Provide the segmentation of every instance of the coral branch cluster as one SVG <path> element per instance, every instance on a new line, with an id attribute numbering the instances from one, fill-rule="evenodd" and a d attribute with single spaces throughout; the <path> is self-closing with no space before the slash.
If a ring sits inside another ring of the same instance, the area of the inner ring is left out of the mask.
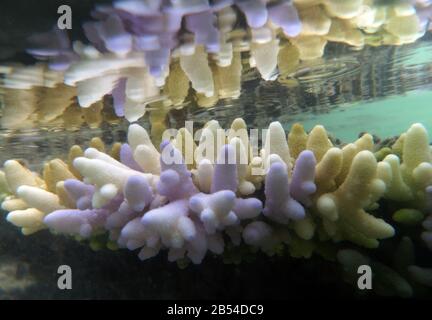
<path id="1" fill-rule="evenodd" d="M 48 227 L 53 232 L 89 239 L 108 232 L 111 245 L 132 250 L 139 249 L 139 259 L 148 259 L 167 249 L 169 261 L 177 261 L 186 257 L 196 264 L 200 263 L 208 251 L 218 255 L 223 253 L 228 242 L 237 247 L 241 242 L 273 255 L 281 245 L 295 246 L 318 242 L 347 240 L 364 247 L 374 248 L 379 245 L 378 240 L 392 237 L 396 230 L 380 217 L 375 216 L 379 198 L 384 198 L 420 210 L 430 210 L 432 183 L 431 151 L 426 129 L 420 124 L 415 124 L 395 142 L 392 148 L 401 150 L 400 158 L 393 153 L 377 162 L 372 135 L 367 134 L 341 148 L 333 145 L 324 127 L 317 125 L 308 134 L 300 124 L 295 124 L 287 136 L 281 124 L 277 122 L 270 123 L 261 152 L 254 156 L 248 135 L 240 134 L 248 131 L 243 119 L 236 119 L 228 131 L 221 130 L 217 121 L 210 121 L 203 129 L 198 145 L 193 142 L 192 133 L 183 127 L 171 140 L 163 140 L 159 148 L 155 147 L 145 129 L 135 123 L 129 126 L 128 143 L 114 145 L 108 154 L 101 140 L 93 140 L 91 147 L 83 151 L 78 145 L 71 148 L 67 162 L 55 158 L 45 164 L 42 176 L 30 171 L 18 160 L 7 160 L 0 178 L 3 199 L 2 208 L 9 212 L 7 220 L 20 228 L 27 235 Z M 422 238 L 431 246 L 431 231 L 425 231 Z M 426 229 L 431 230 L 429 217 L 424 223 Z"/>

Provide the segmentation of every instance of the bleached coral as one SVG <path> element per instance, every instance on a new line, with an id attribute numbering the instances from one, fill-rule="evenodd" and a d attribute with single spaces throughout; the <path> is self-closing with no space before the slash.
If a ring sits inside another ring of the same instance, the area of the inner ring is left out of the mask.
<path id="1" fill-rule="evenodd" d="M 375 159 L 372 135 L 366 134 L 341 149 L 330 142 L 326 130 L 321 126 L 316 126 L 308 133 L 298 124 L 294 125 L 288 137 L 280 123 L 274 122 L 269 126 L 261 155 L 254 155 L 246 124 L 242 119 L 236 119 L 228 131 L 223 131 L 217 121 L 211 121 L 204 127 L 197 146 L 193 141 L 193 133 L 183 128 L 160 144 L 160 151 L 154 146 L 146 130 L 137 124 L 129 125 L 128 142 L 122 145 L 114 144 L 109 153 L 101 139 L 93 139 L 85 152 L 78 146 L 72 146 L 67 163 L 57 159 L 46 162 L 42 176 L 30 171 L 18 161 L 10 160 L 5 163 L 1 179 L 5 198 L 1 207 L 9 212 L 7 219 L 28 234 L 47 228 L 53 231 L 88 239 L 107 232 L 111 243 L 133 250 L 140 248 L 139 257 L 143 259 L 150 258 L 166 248 L 170 262 L 188 258 L 195 263 L 200 263 L 208 251 L 221 255 L 228 240 L 236 247 L 243 242 L 273 255 L 284 244 L 289 245 L 291 253 L 297 256 L 309 256 L 319 242 L 329 240 L 348 240 L 362 246 L 373 248 L 378 246 L 378 240 L 393 236 L 394 228 L 382 219 L 374 216 L 380 198 L 412 204 L 414 210 L 404 210 L 404 215 L 421 210 L 430 210 L 431 178 L 431 152 L 425 127 L 415 123 L 404 135 L 402 150 L 402 165 L 397 155 L 391 154 L 379 162 Z M 429 218 L 422 223 L 427 230 L 421 235 L 426 242 L 431 243 Z"/>
<path id="2" fill-rule="evenodd" d="M 412 202 L 414 206 L 425 207 L 427 207 L 428 187 L 432 185 L 432 157 L 429 145 L 429 137 L 425 127 L 418 123 L 411 126 L 404 136 L 403 142 L 401 159 L 397 156 L 393 154 L 387 155 L 383 160 L 380 168 L 379 173 L 386 182 L 387 186 L 385 197 L 394 201 L 405 202 Z"/>
<path id="3" fill-rule="evenodd" d="M 324 226 L 328 234 L 335 238 L 348 239 L 359 244 L 364 246 L 373 247 L 378 245 L 377 239 L 387 238 L 394 235 L 394 229 L 382 219 L 378 219 L 367 213 L 364 209 L 373 204 L 377 199 L 381 197 L 385 190 L 385 185 L 383 181 L 376 178 L 377 163 L 373 154 L 368 151 L 360 151 L 354 158 L 349 172 L 344 182 L 340 185 L 336 191 L 320 196 L 317 202 L 317 208 L 319 213 L 325 218 L 324 222 Z"/>

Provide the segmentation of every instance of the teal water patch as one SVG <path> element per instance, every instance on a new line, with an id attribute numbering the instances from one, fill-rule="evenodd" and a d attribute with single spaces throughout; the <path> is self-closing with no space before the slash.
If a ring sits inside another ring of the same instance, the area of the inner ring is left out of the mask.
<path id="1" fill-rule="evenodd" d="M 425 42 L 418 46 L 413 46 L 413 48 L 407 55 L 402 57 L 401 63 L 402 63 L 404 67 L 417 67 L 423 65 L 429 64 L 432 60 L 431 43 L 429 42 Z"/>
<path id="2" fill-rule="evenodd" d="M 368 132 L 376 135 L 382 138 L 391 137 L 406 131 L 413 123 L 419 122 L 423 124 L 432 135 L 432 91 L 427 91 L 417 90 L 403 96 L 392 97 L 369 103 L 361 103 L 342 105 L 337 109 L 327 114 L 313 115 L 304 116 L 301 122 L 307 130 L 311 129 L 317 124 L 323 124 L 329 132 L 343 141 L 348 142 L 355 140 L 361 132 Z"/>

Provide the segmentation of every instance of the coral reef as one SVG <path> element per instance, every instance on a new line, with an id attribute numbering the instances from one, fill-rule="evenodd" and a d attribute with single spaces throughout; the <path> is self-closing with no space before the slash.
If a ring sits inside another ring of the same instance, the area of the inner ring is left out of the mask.
<path id="1" fill-rule="evenodd" d="M 222 99 L 237 99 L 242 91 L 242 82 L 265 79 L 255 91 L 257 96 L 268 94 L 259 90 L 275 79 L 286 88 L 299 87 L 316 98 L 327 91 L 354 92 L 354 81 L 363 84 L 377 76 L 370 69 L 366 78 L 361 71 L 347 82 L 343 72 L 350 73 L 349 61 L 323 67 L 324 53 L 338 49 L 355 51 L 368 47 L 409 44 L 419 40 L 430 28 L 432 2 L 423 0 L 391 1 L 365 0 L 218 0 L 173 1 L 115 0 L 112 5 L 97 5 L 92 15 L 94 20 L 82 25 L 88 42 L 70 41 L 68 33 L 57 29 L 32 37 L 29 53 L 43 62 L 30 66 L 15 64 L 0 66 L 0 92 L 4 103 L 0 124 L 12 130 L 29 129 L 35 120 L 43 127 L 53 125 L 76 131 L 83 125 L 97 129 L 104 122 L 119 124 L 121 116 L 133 123 L 149 112 L 151 133 L 136 123 L 129 125 L 126 143 L 103 142 L 101 138 L 92 138 L 86 150 L 75 144 L 66 156 L 45 161 L 42 172 L 32 172 L 24 159 L 7 160 L 0 171 L 0 202 L 7 220 L 28 237 L 35 233 L 61 235 L 89 245 L 91 249 L 127 249 L 136 253 L 142 261 L 162 254 L 183 269 L 190 263 L 199 264 L 208 256 L 220 257 L 223 262 L 237 264 L 255 259 L 259 251 L 272 257 L 310 258 L 314 255 L 340 264 L 345 280 L 353 285 L 358 278 L 358 266 L 365 264 L 372 267 L 375 294 L 405 298 L 425 293 L 432 284 L 432 269 L 422 260 L 415 261 L 415 253 L 432 249 L 432 151 L 427 131 L 421 123 L 414 123 L 404 134 L 381 142 L 369 133 L 362 133 L 355 142 L 343 144 L 319 124 L 308 132 L 298 122 L 289 129 L 282 123 L 272 121 L 261 137 L 249 135 L 245 119 L 235 119 L 227 131 L 215 120 L 208 121 L 197 133 L 188 128 L 166 130 L 169 122 L 176 126 L 190 115 L 188 110 L 176 111 L 191 102 L 202 108 L 212 108 Z M 337 80 L 320 81 L 319 69 L 327 75 L 335 72 Z M 372 58 L 375 48 L 366 48 L 364 58 Z M 252 117 L 266 119 L 275 115 L 257 113 Z M 410 70 L 390 78 L 403 80 Z M 5 268 L 4 276 L 9 277 L 16 268 Z M 23 289 L 33 283 L 31 279 L 21 282 Z M 361 59 L 354 59 L 353 68 L 360 68 Z M 328 43 L 339 43 L 349 47 L 332 46 Z M 326 81 L 338 83 L 337 90 Z M 255 106 L 264 109 L 258 98 Z M 286 112 L 278 110 L 277 117 Z"/>
<path id="2" fill-rule="evenodd" d="M 380 240 L 392 237 L 396 233 L 390 219 L 408 228 L 419 225 L 430 210 L 431 180 L 431 150 L 426 129 L 420 124 L 413 124 L 389 149 L 395 149 L 402 144 L 401 158 L 393 153 L 378 162 L 374 154 L 379 154 L 370 134 L 363 134 L 359 139 L 340 148 L 331 142 L 324 127 L 317 125 L 308 134 L 300 124 L 295 124 L 287 135 L 279 122 L 272 122 L 264 134 L 262 150 L 255 155 L 256 147 L 248 136 L 246 122 L 237 118 L 227 132 L 213 119 L 199 132 L 190 132 L 185 128 L 169 131 L 169 137 L 164 135 L 159 149 L 154 146 L 146 130 L 137 124 L 129 125 L 128 143 L 114 144 L 110 152 L 100 139 L 95 138 L 84 152 L 79 146 L 72 147 L 67 160 L 55 159 L 45 163 L 42 175 L 32 172 L 17 160 L 6 160 L 0 178 L 2 208 L 8 212 L 7 220 L 20 228 L 23 234 L 28 235 L 47 228 L 53 232 L 73 236 L 77 239 L 86 239 L 95 247 L 139 249 L 138 258 L 147 259 L 156 255 L 162 250 L 168 250 L 168 261 L 201 263 L 208 252 L 217 255 L 223 254 L 226 248 L 246 245 L 271 255 L 278 254 L 286 246 L 291 256 L 308 258 L 314 252 L 328 256 L 327 245 L 345 240 L 364 248 L 377 248 Z M 398 208 L 392 217 L 382 215 L 379 208 L 383 200 Z M 422 237 L 430 247 L 430 231 L 424 231 Z M 425 229 L 430 230 L 430 217 L 423 222 Z"/>

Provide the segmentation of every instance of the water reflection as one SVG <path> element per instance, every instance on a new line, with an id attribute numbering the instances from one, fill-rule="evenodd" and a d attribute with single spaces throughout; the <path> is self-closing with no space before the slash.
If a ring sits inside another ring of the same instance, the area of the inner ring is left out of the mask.
<path id="1" fill-rule="evenodd" d="M 413 90 L 430 88 L 432 63 L 429 59 L 431 50 L 431 42 L 426 39 L 414 44 L 398 47 L 389 47 L 367 48 L 361 51 L 354 51 L 342 46 L 333 46 L 325 57 L 309 61 L 301 61 L 293 59 L 284 59 L 285 54 L 295 55 L 295 49 L 289 45 L 283 46 L 279 52 L 279 73 L 274 81 L 265 81 L 256 69 L 248 65 L 248 52 L 236 54 L 230 67 L 223 68 L 212 66 L 215 94 L 210 96 L 194 91 L 178 61 L 174 60 L 170 66 L 170 73 L 162 90 L 163 98 L 148 103 L 142 114 L 147 110 L 149 114 L 166 114 L 168 123 L 171 114 L 183 114 L 183 118 L 192 118 L 196 121 L 207 121 L 210 117 L 229 122 L 236 116 L 244 117 L 250 125 L 261 125 L 259 119 L 266 121 L 287 115 L 291 116 L 306 112 L 319 113 L 326 112 L 343 104 L 359 101 L 367 101 L 388 96 L 405 94 Z M 23 67 L 15 69 L 4 77 L 1 91 L 2 105 L 2 115 L 0 122 L 2 130 L 25 129 L 34 128 L 52 130 L 60 129 L 77 130 L 84 127 L 97 128 L 103 123 L 116 124 L 122 121 L 115 113 L 113 106 L 113 98 L 109 95 L 85 108 L 80 107 L 77 100 L 77 88 L 66 85 L 56 80 L 52 72 L 41 65 L 34 67 Z"/>
<path id="2" fill-rule="evenodd" d="M 429 28 L 432 6 L 429 1 L 415 0 L 405 2 L 357 1 L 312 0 L 282 1 L 233 0 L 213 1 L 162 1 L 119 0 L 110 5 L 96 5 L 92 15 L 94 20 L 78 23 L 86 40 L 71 39 L 67 32 L 56 27 L 50 32 L 32 34 L 27 52 L 46 63 L 26 67 L 15 63 L 3 65 L 0 70 L 3 75 L 2 86 L 7 89 L 29 90 L 38 86 L 65 90 L 65 104 L 67 97 L 77 96 L 76 103 L 83 108 L 92 108 L 107 95 L 111 95 L 115 114 L 133 122 L 143 117 L 149 104 L 163 102 L 164 107 L 176 108 L 191 104 L 206 108 L 215 107 L 220 99 L 237 99 L 248 77 L 270 81 L 276 80 L 288 88 L 303 86 L 308 81 L 305 92 L 312 95 L 322 95 L 321 91 L 338 92 L 333 83 L 338 78 L 346 79 L 350 73 L 356 73 L 359 65 L 372 58 L 368 55 L 370 48 L 386 45 L 396 46 L 413 43 L 424 35 Z M 386 47 L 381 52 L 392 57 L 397 50 Z M 341 88 L 342 93 L 352 91 L 347 81 L 346 88 Z M 329 79 L 324 85 L 315 78 Z M 358 55 L 354 53 L 366 47 L 365 51 Z M 24 99 L 33 100 L 31 93 Z M 343 51 L 352 51 L 346 57 Z M 382 62 L 372 60 L 371 65 Z M 339 42 L 346 46 L 334 46 Z"/>

